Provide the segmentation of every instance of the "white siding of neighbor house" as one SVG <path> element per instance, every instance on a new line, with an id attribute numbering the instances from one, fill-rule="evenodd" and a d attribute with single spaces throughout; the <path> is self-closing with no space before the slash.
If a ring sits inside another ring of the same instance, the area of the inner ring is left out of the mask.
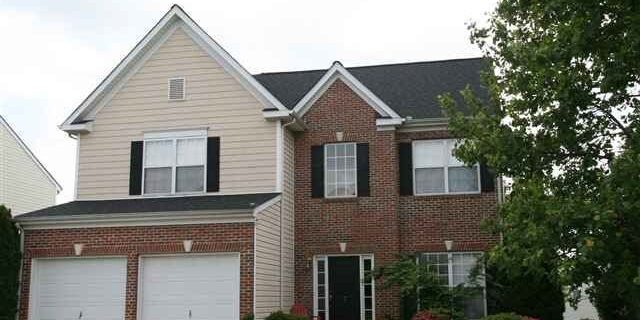
<path id="1" fill-rule="evenodd" d="M 0 123 L 0 204 L 3 204 L 12 210 L 13 215 L 29 212 L 49 206 L 54 205 L 57 192 L 56 187 L 26 151 L 22 147 L 5 126 Z"/>
<path id="2" fill-rule="evenodd" d="M 255 232 L 255 311 L 256 319 L 262 319 L 271 313 L 282 309 L 281 300 L 281 285 L 282 287 L 281 266 L 281 202 L 272 205 L 256 215 Z"/>
<path id="3" fill-rule="evenodd" d="M 220 193 L 240 193 L 273 192 L 276 186 L 276 122 L 267 122 L 262 115 L 263 105 L 231 75 L 199 46 L 183 29 L 177 28 L 158 49 L 96 114 L 91 133 L 80 135 L 80 143 L 77 190 L 77 199 L 103 199 L 128 197 L 129 181 L 130 141 L 143 140 L 143 132 L 173 129 L 188 129 L 208 127 L 208 136 L 219 136 L 221 141 L 220 180 Z M 167 94 L 168 78 L 184 76 L 186 84 L 186 99 L 182 101 L 168 101 Z"/>

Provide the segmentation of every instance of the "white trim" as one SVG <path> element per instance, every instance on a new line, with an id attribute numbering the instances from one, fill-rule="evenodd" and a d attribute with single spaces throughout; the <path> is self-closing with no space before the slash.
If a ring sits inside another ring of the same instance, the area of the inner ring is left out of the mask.
<path id="1" fill-rule="evenodd" d="M 167 79 L 167 100 L 170 101 L 182 101 L 186 100 L 186 78 L 184 77 L 172 77 Z M 183 84 L 182 93 L 182 97 L 180 98 L 171 98 L 171 81 L 173 81 L 174 80 L 182 80 L 182 86 Z"/>
<path id="2" fill-rule="evenodd" d="M 142 226 L 180 225 L 197 224 L 238 223 L 254 223 L 253 210 L 204 210 L 202 211 L 183 211 L 161 212 L 137 213 L 92 214 L 78 215 L 72 215 L 61 217 L 24 218 L 16 217 L 16 220 L 20 222 L 24 230 L 45 229 L 66 229 L 100 227 Z"/>
<path id="3" fill-rule="evenodd" d="M 254 216 L 260 213 L 266 209 L 280 201 L 282 197 L 280 196 L 282 195 L 279 195 L 267 201 L 257 207 L 253 210 L 253 214 Z"/>
<path id="4" fill-rule="evenodd" d="M 136 319 L 142 319 L 142 305 L 141 307 L 143 292 L 142 287 L 143 265 L 143 258 L 166 257 L 177 257 L 200 256 L 223 256 L 225 255 L 237 257 L 238 267 L 237 273 L 238 281 L 238 291 L 234 295 L 234 301 L 237 308 L 234 311 L 235 320 L 239 320 L 240 316 L 240 295 L 242 291 L 242 276 L 241 271 L 242 261 L 240 252 L 200 252 L 196 253 L 181 253 L 159 254 L 142 254 L 138 255 L 137 295 L 136 310 Z M 255 304 L 255 290 L 254 292 L 254 306 Z M 255 286 L 255 280 L 254 282 L 254 288 Z M 255 305 L 254 310 L 255 312 Z"/>
<path id="5" fill-rule="evenodd" d="M 63 131 L 72 130 L 71 123 L 81 120 L 105 98 L 123 78 L 129 69 L 130 71 L 150 49 L 178 23 L 184 28 L 186 33 L 193 37 L 195 42 L 197 43 L 228 72 L 248 90 L 267 108 L 273 108 L 283 111 L 288 110 L 246 70 L 202 29 L 177 5 L 174 5 L 134 48 L 113 70 L 98 86 L 67 118 L 60 126 Z"/>
<path id="6" fill-rule="evenodd" d="M 171 130 L 155 131 L 143 132 L 143 139 L 147 140 L 148 139 L 161 139 L 184 138 L 198 138 L 207 136 L 207 129 L 193 129 L 189 130 Z"/>
<path id="7" fill-rule="evenodd" d="M 0 114 L 0 124 L 3 125 L 14 139 L 23 150 L 31 159 L 53 185 L 56 189 L 56 193 L 60 193 L 63 190 L 61 186 L 44 166 L 32 152 L 24 142 L 3 117 Z"/>
<path id="8" fill-rule="evenodd" d="M 268 120 L 278 120 L 287 119 L 291 118 L 291 111 L 287 110 L 288 111 L 276 110 L 269 110 L 267 111 L 263 110 L 262 113 L 264 118 Z"/>
<path id="9" fill-rule="evenodd" d="M 324 150 L 323 152 L 324 160 L 323 158 L 324 166 L 324 198 L 330 199 L 351 198 L 358 198 L 358 168 L 357 147 L 357 143 L 353 142 L 338 142 L 336 143 L 328 143 L 323 146 Z M 328 168 L 327 163 L 327 156 L 328 158 L 327 147 L 327 146 L 331 145 L 354 145 L 354 162 L 355 166 L 354 170 L 355 176 L 355 195 L 341 195 L 329 196 L 327 190 L 328 185 L 327 180 L 327 176 L 328 176 L 327 172 Z"/>
<path id="10" fill-rule="evenodd" d="M 421 140 L 412 140 L 412 163 L 413 195 L 416 196 L 428 196 L 451 195 L 458 195 L 479 194 L 482 192 L 480 167 L 479 163 L 474 164 L 476 171 L 477 185 L 478 189 L 473 191 L 453 192 L 449 192 L 448 179 L 448 170 L 450 166 L 446 164 L 442 167 L 444 171 L 444 192 L 424 193 L 417 193 L 416 188 L 417 184 L 416 175 L 416 169 L 422 169 L 420 168 L 416 168 L 415 153 L 415 144 L 426 141 L 435 142 L 443 142 L 445 155 L 445 161 L 448 161 L 448 151 L 449 143 L 457 141 L 454 139 L 421 139 Z M 439 167 L 423 167 L 426 168 L 441 168 Z"/>
<path id="11" fill-rule="evenodd" d="M 75 166 L 75 170 L 74 189 L 73 200 L 77 200 L 78 198 L 79 173 L 80 155 L 80 144 L 81 136 L 77 134 L 76 139 L 76 149 Z"/>
<path id="12" fill-rule="evenodd" d="M 292 110 L 298 117 L 302 117 L 325 90 L 327 90 L 336 79 L 340 79 L 362 98 L 382 116 L 394 118 L 401 120 L 401 117 L 351 74 L 348 70 L 343 67 L 341 63 L 336 61 L 323 76 L 307 93 L 296 105 Z"/>
<path id="13" fill-rule="evenodd" d="M 276 192 L 282 192 L 283 188 L 283 179 L 284 155 L 283 157 L 284 152 L 283 129 L 281 120 L 277 120 L 276 123 Z"/>

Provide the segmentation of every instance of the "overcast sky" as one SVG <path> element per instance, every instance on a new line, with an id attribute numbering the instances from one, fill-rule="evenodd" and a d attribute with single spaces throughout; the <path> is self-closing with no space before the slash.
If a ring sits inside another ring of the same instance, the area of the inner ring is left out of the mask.
<path id="1" fill-rule="evenodd" d="M 221 1 L 179 1 L 178 4 L 251 73 L 326 68 L 335 60 L 340 60 L 346 67 L 365 65 L 473 57 L 480 56 L 479 50 L 470 44 L 467 26 L 471 21 L 483 22 L 495 4 L 495 0 L 453 0 L 441 1 L 365 0 L 319 1 L 291 0 L 247 1 L 243 0 Z M 174 2 L 168 1 L 117 0 L 109 1 L 61 1 L 0 0 L 0 112 L 65 189 L 58 197 L 58 204 L 73 199 L 75 163 L 75 142 L 57 127 L 161 17 Z"/>

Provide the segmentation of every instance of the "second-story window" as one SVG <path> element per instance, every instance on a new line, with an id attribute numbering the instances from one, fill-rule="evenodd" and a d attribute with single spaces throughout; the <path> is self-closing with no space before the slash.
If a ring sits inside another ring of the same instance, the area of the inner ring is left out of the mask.
<path id="1" fill-rule="evenodd" d="M 468 166 L 461 162 L 452 154 L 455 146 L 455 140 L 449 139 L 445 140 L 422 140 L 413 142 L 414 186 L 414 194 L 419 195 L 457 193 L 472 193 L 480 191 L 479 186 L 480 173 L 478 165 Z"/>
<path id="2" fill-rule="evenodd" d="M 191 132 L 169 133 L 145 136 L 144 147 L 143 188 L 144 194 L 164 194 L 187 193 L 204 192 L 206 167 L 206 132 L 195 131 Z"/>
<path id="3" fill-rule="evenodd" d="M 339 143 L 337 144 L 329 144 L 325 145 L 325 196 L 329 198 L 332 197 L 355 197 L 357 194 L 357 168 L 356 143 Z"/>

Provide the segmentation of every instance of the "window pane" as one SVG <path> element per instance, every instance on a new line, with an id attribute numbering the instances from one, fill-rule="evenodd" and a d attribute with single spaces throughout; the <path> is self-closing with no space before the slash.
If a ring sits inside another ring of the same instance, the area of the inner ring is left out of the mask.
<path id="1" fill-rule="evenodd" d="M 478 174 L 477 165 L 472 167 L 449 167 L 448 176 L 449 192 L 465 192 L 478 191 Z"/>
<path id="2" fill-rule="evenodd" d="M 346 143 L 342 144 L 336 144 L 326 145 L 326 157 L 325 180 L 326 183 L 325 196 L 330 197 L 343 196 L 355 196 L 357 192 L 356 189 L 356 181 L 357 177 L 355 152 L 356 148 L 355 144 L 351 143 Z"/>
<path id="3" fill-rule="evenodd" d="M 337 188 L 335 184 L 328 184 L 326 187 L 326 196 L 330 196 L 329 197 L 333 196 L 337 196 Z"/>
<path id="4" fill-rule="evenodd" d="M 144 174 L 144 191 L 146 194 L 159 193 L 171 193 L 172 168 L 146 168 Z"/>
<path id="5" fill-rule="evenodd" d="M 414 168 L 431 167 L 442 167 L 446 164 L 444 155 L 445 142 L 444 140 L 438 140 L 434 141 L 420 141 L 414 142 L 413 158 Z"/>
<path id="6" fill-rule="evenodd" d="M 456 142 L 455 140 L 449 140 L 447 144 L 448 150 L 448 165 L 451 166 L 465 166 L 465 164 L 458 159 L 453 155 L 453 152 L 455 148 Z"/>
<path id="7" fill-rule="evenodd" d="M 176 167 L 176 192 L 185 192 L 204 191 L 204 166 L 193 166 L 189 167 Z"/>
<path id="8" fill-rule="evenodd" d="M 415 190 L 417 194 L 434 193 L 444 193 L 444 168 L 427 168 L 425 169 L 415 169 L 415 182 L 416 190 Z"/>
<path id="9" fill-rule="evenodd" d="M 479 319 L 485 317 L 485 300 L 484 291 L 480 288 L 478 288 L 478 292 L 470 297 L 466 298 L 464 302 L 464 313 L 467 318 L 472 319 Z"/>
<path id="10" fill-rule="evenodd" d="M 205 139 L 201 138 L 194 139 L 183 139 L 177 140 L 177 166 L 187 166 L 204 165 L 205 161 Z"/>
<path id="11" fill-rule="evenodd" d="M 173 142 L 172 140 L 163 140 L 159 141 L 146 141 L 144 146 L 145 158 L 145 167 L 163 167 L 172 166 L 174 157 Z"/>

